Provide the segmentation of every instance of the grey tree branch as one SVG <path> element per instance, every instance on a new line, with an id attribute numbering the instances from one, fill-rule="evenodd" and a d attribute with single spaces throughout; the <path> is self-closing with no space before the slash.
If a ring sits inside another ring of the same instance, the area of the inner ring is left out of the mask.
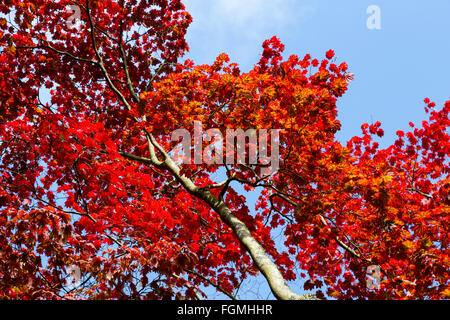
<path id="1" fill-rule="evenodd" d="M 155 148 L 165 157 L 164 164 L 189 193 L 201 199 L 208 204 L 233 231 L 242 245 L 246 248 L 255 263 L 266 279 L 270 287 L 272 292 L 277 299 L 284 300 L 299 300 L 310 299 L 306 296 L 300 296 L 289 288 L 277 266 L 269 257 L 259 242 L 252 236 L 250 231 L 244 223 L 234 215 L 224 201 L 218 199 L 207 189 L 198 188 L 191 180 L 184 175 L 181 175 L 179 167 L 173 161 L 170 157 L 157 142 L 151 134 L 150 139 Z"/>
<path id="2" fill-rule="evenodd" d="M 237 300 L 236 298 L 220 286 L 216 284 L 210 279 L 209 279 L 198 273 L 192 270 L 188 269 L 185 269 L 183 270 L 198 277 L 206 281 L 218 290 L 233 300 Z"/>

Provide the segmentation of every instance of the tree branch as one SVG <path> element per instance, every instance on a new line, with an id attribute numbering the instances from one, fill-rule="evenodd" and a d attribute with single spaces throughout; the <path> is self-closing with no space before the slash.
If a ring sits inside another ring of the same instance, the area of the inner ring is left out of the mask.
<path id="1" fill-rule="evenodd" d="M 183 270 L 198 277 L 202 279 L 210 284 L 228 297 L 233 300 L 237 300 L 236 298 L 220 286 L 216 284 L 210 279 L 209 279 L 198 273 L 192 270 L 184 268 L 186 269 Z"/>

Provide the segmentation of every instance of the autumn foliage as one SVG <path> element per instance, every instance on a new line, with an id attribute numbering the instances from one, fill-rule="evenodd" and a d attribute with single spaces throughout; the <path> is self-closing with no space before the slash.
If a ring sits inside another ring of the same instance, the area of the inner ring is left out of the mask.
<path id="1" fill-rule="evenodd" d="M 376 140 L 384 135 L 380 122 L 361 125 L 362 134 L 341 145 L 334 136 L 341 126 L 337 118 L 336 101 L 348 88 L 348 64 L 338 62 L 332 49 L 321 59 L 282 55 L 284 45 L 275 37 L 264 42 L 262 55 L 251 71 L 243 72 L 222 53 L 212 65 L 198 65 L 182 58 L 188 47 L 184 37 L 192 19 L 179 0 L 127 0 L 33 1 L 4 0 L 0 4 L 0 297 L 4 299 L 203 299 L 202 284 L 232 297 L 244 279 L 262 271 L 277 298 L 285 298 L 272 275 L 279 271 L 284 281 L 305 278 L 304 288 L 290 288 L 298 292 L 305 289 L 320 298 L 389 299 L 441 299 L 450 297 L 449 267 L 450 205 L 449 155 L 450 151 L 449 122 L 450 100 L 439 108 L 427 98 L 424 102 L 429 119 L 407 132 L 398 131 L 396 143 L 382 150 Z M 181 128 L 192 130 L 194 121 L 201 121 L 204 128 L 280 129 L 280 170 L 268 178 L 260 175 L 261 165 L 233 165 L 175 164 L 167 154 L 176 144 L 170 140 L 172 131 Z M 382 270 L 380 288 L 367 288 L 367 267 L 376 265 Z M 245 196 L 238 192 L 238 184 L 260 196 L 255 208 L 248 208 Z M 71 4 L 80 8 L 79 29 L 68 24 Z M 80 269 L 81 281 L 76 287 L 68 283 L 73 265 Z M 255 250 L 259 244 L 274 265 L 267 264 Z M 283 243 L 275 243 L 274 229 L 283 231 Z M 218 176 L 225 178 L 223 184 L 214 179 Z"/>

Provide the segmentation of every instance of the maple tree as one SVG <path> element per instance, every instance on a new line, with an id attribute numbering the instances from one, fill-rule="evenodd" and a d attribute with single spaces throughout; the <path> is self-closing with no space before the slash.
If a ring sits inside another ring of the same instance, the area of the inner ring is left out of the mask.
<path id="1" fill-rule="evenodd" d="M 181 60 L 188 47 L 184 37 L 192 18 L 179 0 L 39 0 L 31 1 L 7 0 L 0 2 L 0 297 L 7 299 L 204 299 L 203 286 L 212 286 L 232 299 L 242 280 L 261 272 L 277 299 L 306 299 L 286 284 L 300 276 L 306 279 L 303 288 L 320 298 L 399 299 L 440 299 L 449 297 L 449 204 L 449 101 L 440 109 L 427 98 L 424 106 L 430 118 L 408 132 L 397 131 L 398 140 L 383 150 L 373 138 L 384 135 L 379 123 L 362 125 L 362 136 L 355 136 L 344 146 L 334 136 L 341 126 L 337 118 L 336 100 L 346 92 L 349 80 L 347 63 L 338 64 L 331 49 L 321 61 L 310 56 L 283 58 L 283 44 L 275 37 L 264 42 L 261 60 L 246 74 L 223 53 L 210 65 L 195 65 L 191 60 Z M 280 129 L 280 169 L 271 176 L 260 176 L 263 165 L 178 164 L 168 154 L 175 144 L 169 137 L 178 128 L 192 129 L 193 121 L 201 121 L 204 128 Z M 382 275 L 379 289 L 366 287 L 367 267 L 378 266 Z M 260 195 L 255 208 L 248 208 L 245 197 L 236 192 L 237 183 Z M 73 287 L 66 282 L 74 265 L 80 270 L 81 284 Z M 277 245 L 271 232 L 276 229 L 284 230 L 284 250 Z M 79 8 L 78 27 L 68 23 L 74 13 L 67 6 Z M 222 169 L 226 180 L 218 183 L 212 178 Z"/>

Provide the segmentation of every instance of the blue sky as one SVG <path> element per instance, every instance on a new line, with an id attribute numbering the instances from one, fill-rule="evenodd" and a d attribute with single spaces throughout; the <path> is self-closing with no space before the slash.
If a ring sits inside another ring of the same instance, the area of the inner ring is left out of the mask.
<path id="1" fill-rule="evenodd" d="M 334 49 L 339 62 L 347 62 L 355 78 L 346 94 L 338 100 L 338 110 L 343 129 L 336 135 L 343 144 L 352 136 L 361 134 L 360 124 L 381 121 L 386 136 L 379 141 L 382 148 L 394 143 L 396 130 L 409 130 L 408 121 L 419 122 L 426 119 L 423 100 L 426 96 L 436 102 L 439 109 L 450 96 L 450 0 L 419 1 L 347 0 L 342 1 L 318 0 L 183 0 L 194 20 L 187 35 L 190 51 L 187 56 L 198 64 L 211 63 L 222 52 L 228 53 L 232 61 L 240 64 L 243 71 L 248 71 L 260 59 L 262 41 L 276 35 L 286 45 L 285 56 L 296 54 L 302 57 L 307 53 L 317 58 L 323 58 L 327 50 Z M 264 279 L 259 277 L 248 282 L 242 290 L 240 298 L 271 297 Z M 381 30 L 368 30 L 366 23 L 370 15 L 366 11 L 370 5 L 379 6 L 381 15 Z M 301 293 L 301 280 L 290 284 L 294 290 Z M 248 197 L 250 208 L 255 199 L 253 195 Z"/>
<path id="2" fill-rule="evenodd" d="M 370 1 L 294 0 L 184 0 L 185 5 L 194 18 L 187 37 L 191 49 L 188 56 L 197 63 L 210 63 L 222 52 L 229 54 L 232 61 L 240 64 L 243 71 L 248 71 L 259 59 L 262 42 L 276 34 L 286 46 L 285 55 L 298 54 L 301 58 L 307 53 L 321 59 L 329 48 L 335 50 L 338 61 L 346 61 L 356 77 L 345 95 L 338 102 L 339 117 L 343 126 L 338 138 L 343 142 L 360 133 L 361 123 L 380 121 L 386 134 L 380 144 L 386 146 L 394 142 L 396 130 L 408 130 L 408 121 L 419 122 L 426 117 L 423 107 L 423 98 L 428 97 L 440 106 L 450 97 L 450 0 L 418 1 L 390 1 L 374 0 Z M 369 30 L 365 24 L 369 16 L 366 11 L 370 5 L 377 5 L 381 11 L 381 30 Z"/>

